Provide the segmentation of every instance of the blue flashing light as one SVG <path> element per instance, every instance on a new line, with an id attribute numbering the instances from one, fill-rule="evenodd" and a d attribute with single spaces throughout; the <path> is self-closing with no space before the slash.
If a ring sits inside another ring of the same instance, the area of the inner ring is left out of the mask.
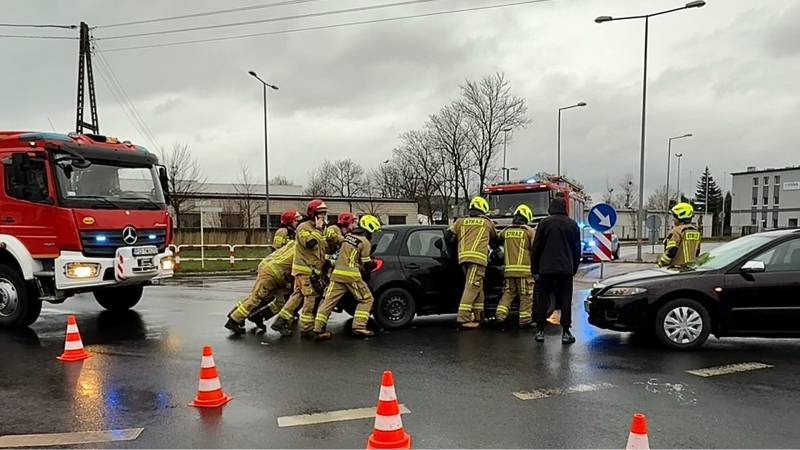
<path id="1" fill-rule="evenodd" d="M 150 240 L 154 240 L 158 237 L 154 234 L 149 234 L 148 237 Z"/>
<path id="2" fill-rule="evenodd" d="M 104 235 L 99 235 L 95 236 L 95 241 L 98 242 L 105 242 L 107 241 L 107 237 Z"/>
<path id="3" fill-rule="evenodd" d="M 593 240 L 589 240 L 591 241 L 588 241 L 589 246 L 592 247 L 596 246 L 596 242 Z"/>

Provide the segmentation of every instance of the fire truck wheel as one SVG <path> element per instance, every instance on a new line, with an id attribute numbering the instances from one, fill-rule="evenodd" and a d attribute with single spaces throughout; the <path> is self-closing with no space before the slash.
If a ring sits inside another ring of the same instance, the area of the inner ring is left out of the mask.
<path id="1" fill-rule="evenodd" d="M 33 323 L 38 317 L 41 310 L 41 301 L 37 298 L 28 295 L 28 290 L 24 281 L 15 269 L 5 264 L 0 264 L 0 326 L 17 327 L 24 327 Z"/>
<path id="2" fill-rule="evenodd" d="M 130 309 L 138 303 L 142 296 L 143 292 L 143 285 L 131 285 L 129 286 L 122 286 L 98 289 L 93 292 L 95 299 L 101 306 L 110 311 L 122 311 Z"/>

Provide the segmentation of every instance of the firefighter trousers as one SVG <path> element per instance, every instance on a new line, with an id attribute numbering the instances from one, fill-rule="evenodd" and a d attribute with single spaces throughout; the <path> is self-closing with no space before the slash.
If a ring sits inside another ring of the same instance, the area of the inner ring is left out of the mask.
<path id="1" fill-rule="evenodd" d="M 352 326 L 352 330 L 366 329 L 371 310 L 373 303 L 373 297 L 369 288 L 365 282 L 361 280 L 346 283 L 331 281 L 325 291 L 324 298 L 317 312 L 314 325 L 314 331 L 318 333 L 325 331 L 331 312 L 336 305 L 347 292 L 351 293 L 358 303 L 354 315 Z"/>
<path id="2" fill-rule="evenodd" d="M 292 294 L 279 313 L 279 319 L 284 323 L 286 327 L 291 327 L 294 319 L 294 314 L 301 305 L 300 318 L 300 326 L 302 332 L 308 332 L 312 331 L 314 324 L 314 309 L 317 295 L 317 291 L 314 286 L 309 275 L 301 274 L 297 274 L 294 278 L 294 289 Z"/>
<path id="3" fill-rule="evenodd" d="M 507 277 L 504 281 L 503 295 L 497 307 L 496 318 L 499 321 L 505 321 L 508 316 L 511 305 L 515 298 L 519 296 L 519 325 L 529 325 L 533 320 L 533 299 L 534 283 L 532 277 Z"/>
<path id="4" fill-rule="evenodd" d="M 470 263 L 464 263 L 462 267 L 465 273 L 465 284 L 458 310 L 458 323 L 465 323 L 473 321 L 480 321 L 483 319 L 484 305 L 484 277 L 486 268 L 482 265 Z"/>
<path id="5" fill-rule="evenodd" d="M 271 273 L 266 270 L 261 270 L 258 274 L 256 281 L 249 295 L 244 299 L 238 302 L 228 316 L 233 320 L 241 324 L 247 318 L 267 300 L 274 296 L 278 299 L 284 298 L 285 294 L 285 281 L 277 278 Z"/>

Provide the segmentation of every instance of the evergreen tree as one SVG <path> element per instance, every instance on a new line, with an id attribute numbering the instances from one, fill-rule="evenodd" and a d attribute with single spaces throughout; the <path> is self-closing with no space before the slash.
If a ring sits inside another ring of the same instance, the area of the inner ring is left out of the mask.
<path id="1" fill-rule="evenodd" d="M 697 183 L 697 188 L 694 200 L 698 211 L 715 213 L 715 215 L 721 212 L 723 208 L 723 195 L 721 190 L 713 178 L 707 165 L 704 171 Z M 709 199 L 706 203 L 706 192 L 708 192 Z"/>

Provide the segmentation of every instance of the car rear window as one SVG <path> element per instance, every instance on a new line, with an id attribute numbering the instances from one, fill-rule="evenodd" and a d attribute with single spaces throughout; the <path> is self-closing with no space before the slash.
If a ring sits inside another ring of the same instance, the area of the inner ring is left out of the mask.
<path id="1" fill-rule="evenodd" d="M 389 247 L 393 241 L 397 233 L 393 231 L 380 231 L 375 233 L 371 241 L 374 249 L 372 254 L 382 254 L 386 253 Z"/>

